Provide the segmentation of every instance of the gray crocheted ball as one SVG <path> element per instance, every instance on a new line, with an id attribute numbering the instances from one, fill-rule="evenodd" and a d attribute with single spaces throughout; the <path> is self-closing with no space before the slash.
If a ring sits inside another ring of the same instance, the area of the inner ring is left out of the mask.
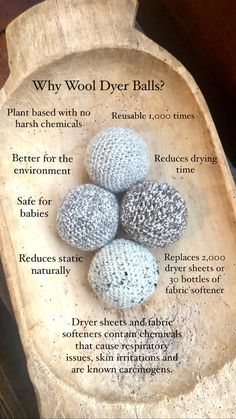
<path id="1" fill-rule="evenodd" d="M 68 243 L 82 250 L 89 251 L 99 249 L 113 239 L 117 231 L 119 220 L 119 206 L 115 195 L 110 192 L 92 184 L 85 184 L 77 187 L 68 193 L 59 208 L 57 218 L 57 229 L 60 237 Z"/>
<path id="2" fill-rule="evenodd" d="M 122 309 L 133 307 L 145 301 L 153 292 L 157 284 L 159 273 L 158 265 L 156 260 L 149 250 L 139 244 L 127 239 L 116 239 L 101 249 L 94 257 L 91 264 L 88 277 L 90 284 L 96 293 L 108 303 Z"/>
<path id="3" fill-rule="evenodd" d="M 150 160 L 147 146 L 140 135 L 130 129 L 118 127 L 111 127 L 100 132 L 90 141 L 86 151 L 85 164 L 88 172 L 91 178 L 96 184 L 114 192 L 118 193 L 126 190 L 133 185 L 144 180 L 149 168 Z"/>
<path id="4" fill-rule="evenodd" d="M 174 188 L 168 184 L 162 181 L 147 181 L 134 186 L 124 195 L 121 206 L 121 222 L 127 234 L 134 240 L 150 247 L 163 247 L 178 240 L 182 234 L 187 224 L 187 210 L 186 203 L 182 195 Z"/>

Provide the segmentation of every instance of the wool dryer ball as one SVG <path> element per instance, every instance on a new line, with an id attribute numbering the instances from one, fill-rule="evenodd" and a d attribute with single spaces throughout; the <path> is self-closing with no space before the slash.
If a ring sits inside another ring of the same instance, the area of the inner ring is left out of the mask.
<path id="1" fill-rule="evenodd" d="M 119 206 L 116 198 L 114 194 L 95 185 L 91 184 L 85 184 L 77 187 L 68 193 L 59 208 L 57 218 L 57 229 L 61 238 L 71 245 L 77 247 L 82 250 L 90 251 L 98 249 L 105 245 L 115 237 L 117 231 L 119 220 Z"/>
<path id="2" fill-rule="evenodd" d="M 100 132 L 90 141 L 86 152 L 85 163 L 88 172 L 92 180 L 98 185 L 116 193 L 127 190 L 131 186 L 139 182 L 144 180 L 149 168 L 150 162 L 149 154 L 147 146 L 140 135 L 130 129 L 118 127 L 111 127 Z"/>
<path id="3" fill-rule="evenodd" d="M 124 195 L 121 206 L 121 223 L 128 236 L 134 240 L 150 247 L 162 247 L 172 243 L 178 240 L 182 234 L 187 224 L 187 210 L 186 203 L 183 197 L 175 188 L 163 181 L 147 181 L 134 186 Z"/>
<path id="4" fill-rule="evenodd" d="M 129 308 L 142 303 L 153 293 L 157 284 L 159 273 L 157 261 L 150 251 L 141 245 L 130 240 L 124 239 L 116 239 L 97 252 L 94 257 L 91 264 L 88 276 L 90 284 L 96 293 L 108 303 L 121 309 Z"/>

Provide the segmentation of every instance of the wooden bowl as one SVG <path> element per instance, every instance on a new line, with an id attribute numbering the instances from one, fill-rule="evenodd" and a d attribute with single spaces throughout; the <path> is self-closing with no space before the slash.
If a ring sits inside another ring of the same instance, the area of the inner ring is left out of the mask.
<path id="1" fill-rule="evenodd" d="M 32 8 L 15 20 L 7 30 L 10 76 L 0 94 L 2 126 L 1 143 L 2 154 L 1 193 L 1 250 L 7 281 L 28 363 L 30 375 L 36 390 L 42 417 L 115 417 L 202 417 L 206 415 L 217 417 L 229 415 L 234 411 L 231 395 L 223 395 L 234 385 L 233 374 L 235 351 L 235 332 L 232 326 L 236 318 L 235 291 L 235 225 L 234 186 L 217 133 L 205 102 L 193 79 L 177 60 L 134 28 L 136 0 L 88 1 L 50 0 Z M 94 294 L 87 283 L 87 273 L 93 255 L 68 246 L 57 235 L 55 223 L 58 206 L 68 190 L 79 184 L 90 182 L 84 167 L 84 153 L 88 142 L 95 133 L 106 126 L 123 126 L 132 128 L 142 135 L 150 148 L 151 162 L 150 179 L 165 180 L 178 189 L 186 198 L 189 214 L 188 226 L 182 239 L 171 246 L 153 251 L 160 265 L 160 280 L 155 293 L 147 302 L 131 310 L 119 311 L 102 303 Z M 156 361 L 125 359 L 127 355 L 137 356 L 142 354 L 156 356 Z M 119 349 L 112 350 L 110 345 L 118 342 Z M 70 357 L 82 355 L 83 359 L 73 361 Z M 146 372 L 136 372 L 137 367 L 146 368 Z M 153 349 L 150 344 L 163 345 Z M 110 325 L 104 325 L 105 319 L 109 319 Z M 84 338 L 84 332 L 90 333 L 90 337 Z"/>

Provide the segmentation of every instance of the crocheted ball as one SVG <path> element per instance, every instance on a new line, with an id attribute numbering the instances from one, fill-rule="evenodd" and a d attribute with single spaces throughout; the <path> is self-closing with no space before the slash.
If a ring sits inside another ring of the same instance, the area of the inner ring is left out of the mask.
<path id="1" fill-rule="evenodd" d="M 119 206 L 115 195 L 93 184 L 85 184 L 77 187 L 68 193 L 59 208 L 57 218 L 57 229 L 60 237 L 68 243 L 80 249 L 89 251 L 98 249 L 106 244 L 114 238 L 117 231 L 119 219 Z"/>
<path id="2" fill-rule="evenodd" d="M 149 168 L 150 160 L 147 146 L 141 136 L 130 129 L 118 127 L 112 127 L 99 132 L 90 142 L 87 149 L 85 160 L 85 164 L 88 172 L 91 178 L 96 184 L 114 192 L 121 192 L 126 190 L 131 186 L 139 182 L 144 180 Z"/>
<path id="3" fill-rule="evenodd" d="M 133 187 L 124 195 L 121 206 L 121 222 L 126 232 L 130 237 L 138 242 L 151 247 L 162 247 L 178 240 L 182 234 L 187 224 L 187 209 L 185 200 L 179 192 L 173 187 L 162 181 L 148 181 L 138 184 Z"/>
<path id="4" fill-rule="evenodd" d="M 91 285 L 95 292 L 108 303 L 122 309 L 129 308 L 142 303 L 153 293 L 157 284 L 159 273 L 158 265 L 156 260 L 149 250 L 135 242 L 125 239 L 116 239 L 101 249 L 94 257 L 91 264 L 88 277 Z"/>

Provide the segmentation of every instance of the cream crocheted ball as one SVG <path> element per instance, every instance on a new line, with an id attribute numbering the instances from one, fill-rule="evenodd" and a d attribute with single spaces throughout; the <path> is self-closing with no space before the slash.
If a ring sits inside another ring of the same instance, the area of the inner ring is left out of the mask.
<path id="1" fill-rule="evenodd" d="M 134 240 L 150 247 L 163 247 L 178 240 L 182 234 L 187 224 L 187 210 L 186 203 L 182 195 L 174 188 L 168 184 L 162 181 L 147 181 L 134 186 L 124 195 L 121 206 L 121 222 L 128 236 Z"/>
<path id="2" fill-rule="evenodd" d="M 88 276 L 90 284 L 96 293 L 108 303 L 121 309 L 129 308 L 142 303 L 153 293 L 157 284 L 159 273 L 158 265 L 156 260 L 149 250 L 139 244 L 127 239 L 116 239 L 97 252 L 92 261 Z"/>
<path id="3" fill-rule="evenodd" d="M 150 160 L 147 146 L 140 135 L 130 129 L 118 127 L 112 127 L 99 132 L 89 143 L 86 154 L 85 163 L 88 173 L 93 181 L 100 186 L 117 193 L 124 191 L 133 185 L 144 180 L 149 168 Z"/>
<path id="4" fill-rule="evenodd" d="M 68 193 L 59 208 L 57 218 L 57 229 L 60 237 L 68 243 L 82 250 L 90 251 L 98 249 L 105 245 L 114 238 L 117 231 L 119 220 L 119 206 L 115 195 L 110 192 L 92 184 L 85 184 L 77 187 Z"/>

